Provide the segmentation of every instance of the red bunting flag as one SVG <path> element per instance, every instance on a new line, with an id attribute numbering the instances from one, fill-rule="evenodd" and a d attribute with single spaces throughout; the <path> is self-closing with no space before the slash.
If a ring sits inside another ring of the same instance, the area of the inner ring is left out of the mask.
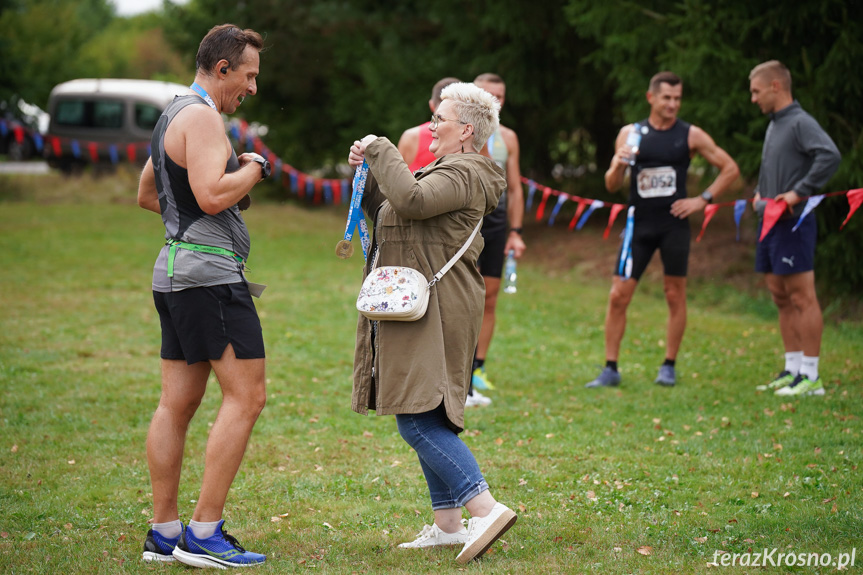
<path id="1" fill-rule="evenodd" d="M 316 205 L 321 203 L 322 199 L 322 183 L 323 183 L 321 179 L 316 178 L 313 180 L 314 192 L 313 201 Z"/>
<path id="2" fill-rule="evenodd" d="M 297 172 L 297 188 L 298 197 L 305 200 L 306 180 L 305 174 L 301 172 Z"/>
<path id="3" fill-rule="evenodd" d="M 62 148 L 60 140 L 58 137 L 51 137 L 51 143 L 52 149 L 55 156 L 60 157 L 62 154 Z"/>
<path id="4" fill-rule="evenodd" d="M 93 163 L 98 163 L 99 159 L 98 152 L 98 145 L 94 142 L 89 142 L 88 145 L 88 149 L 91 159 Z"/>
<path id="5" fill-rule="evenodd" d="M 718 210 L 720 206 L 717 204 L 708 204 L 704 210 L 704 218 L 701 230 L 695 242 L 700 242 L 705 232 L 707 226 L 710 221 Z"/>
<path id="6" fill-rule="evenodd" d="M 608 239 L 612 226 L 616 218 L 621 211 L 625 208 L 625 204 L 612 204 L 607 226 L 605 230 L 603 236 L 603 240 Z"/>
<path id="7" fill-rule="evenodd" d="M 574 200 L 578 203 L 577 210 L 568 227 L 569 231 L 573 231 L 579 219 L 586 208 L 589 202 L 585 199 L 580 197 Z"/>
<path id="8" fill-rule="evenodd" d="M 135 162 L 136 158 L 136 148 L 134 144 L 129 144 L 126 149 L 127 156 L 129 161 L 131 162 Z"/>
<path id="9" fill-rule="evenodd" d="M 762 241 L 767 234 L 774 226 L 779 219 L 788 208 L 787 203 L 783 200 L 766 199 L 766 204 L 763 216 L 762 229 L 759 241 Z"/>
<path id="10" fill-rule="evenodd" d="M 543 189 L 543 197 L 539 206 L 537 210 L 536 217 L 536 221 L 541 221 L 542 217 L 543 218 L 546 205 L 551 193 L 551 188 L 545 187 Z"/>
<path id="11" fill-rule="evenodd" d="M 844 227 L 856 210 L 860 208 L 861 204 L 863 204 L 863 188 L 850 190 L 847 193 L 847 197 L 850 209 L 848 214 L 840 227 L 840 231 Z"/>

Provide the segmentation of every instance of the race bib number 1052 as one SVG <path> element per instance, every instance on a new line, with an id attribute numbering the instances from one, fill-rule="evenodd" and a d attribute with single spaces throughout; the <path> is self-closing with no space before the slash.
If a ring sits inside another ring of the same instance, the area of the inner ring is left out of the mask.
<path id="1" fill-rule="evenodd" d="M 677 191 L 676 176 L 676 172 L 674 168 L 665 165 L 665 167 L 645 168 L 640 171 L 637 178 L 637 190 L 640 197 L 645 198 L 654 198 L 672 196 Z"/>

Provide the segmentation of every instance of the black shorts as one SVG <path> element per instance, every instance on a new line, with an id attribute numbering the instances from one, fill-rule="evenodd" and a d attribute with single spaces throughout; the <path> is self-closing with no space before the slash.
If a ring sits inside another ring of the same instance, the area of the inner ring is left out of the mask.
<path id="1" fill-rule="evenodd" d="M 261 325 L 247 285 L 243 283 L 228 284 L 188 289 L 169 293 L 153 292 L 155 305 L 160 317 L 162 336 L 161 358 L 168 360 L 184 360 L 190 365 L 201 361 L 216 360 L 221 358 L 228 344 L 232 344 L 237 359 L 257 359 L 265 357 Z"/>
<path id="2" fill-rule="evenodd" d="M 686 277 L 688 270 L 688 260 L 690 248 L 691 232 L 688 219 L 680 219 L 665 213 L 639 218 L 637 209 L 634 225 L 632 247 L 632 257 L 633 261 L 631 277 L 639 280 L 657 249 L 659 249 L 664 269 L 664 275 L 680 277 Z M 619 272 L 619 266 L 622 249 L 622 245 L 615 262 L 614 275 L 624 275 Z"/>
<path id="3" fill-rule="evenodd" d="M 484 246 L 477 260 L 477 266 L 482 276 L 486 277 L 501 278 L 502 274 L 505 257 L 504 248 L 505 250 L 508 231 L 506 227 L 488 230 L 482 228 L 481 233 L 484 240 Z"/>
<path id="4" fill-rule="evenodd" d="M 797 217 L 778 220 L 762 241 L 758 242 L 756 249 L 755 272 L 787 275 L 812 271 L 814 267 L 814 260 L 817 236 L 817 222 L 814 214 L 810 214 L 801 221 L 799 227 L 796 231 L 792 231 L 798 221 Z M 758 237 L 760 237 L 763 221 L 758 224 Z"/>

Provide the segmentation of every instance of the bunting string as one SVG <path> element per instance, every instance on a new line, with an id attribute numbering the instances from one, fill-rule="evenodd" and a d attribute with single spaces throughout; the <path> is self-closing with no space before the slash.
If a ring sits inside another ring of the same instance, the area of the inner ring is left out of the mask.
<path id="1" fill-rule="evenodd" d="M 273 178 L 299 198 L 314 204 L 346 204 L 350 201 L 351 180 L 346 178 L 334 179 L 322 178 L 301 171 L 285 162 L 267 147 L 245 120 L 235 118 L 228 121 L 227 132 L 238 150 L 253 151 L 267 158 L 273 167 Z M 26 135 L 30 137 L 38 153 L 46 157 L 69 155 L 80 161 L 97 163 L 107 161 L 115 165 L 124 160 L 134 163 L 150 156 L 150 142 L 146 141 L 120 144 L 114 143 L 83 141 L 55 136 L 44 136 L 19 124 L 0 118 L 0 136 L 4 137 L 11 132 L 18 143 L 22 143 Z M 566 202 L 577 203 L 575 213 L 568 225 L 569 230 L 581 230 L 594 211 L 608 207 L 610 211 L 603 237 L 607 239 L 618 216 L 627 206 L 622 203 L 608 203 L 559 191 L 522 176 L 521 181 L 527 188 L 525 203 L 525 213 L 531 213 L 537 191 L 541 194 L 535 215 L 536 221 L 542 221 L 551 197 L 555 198 L 547 224 L 552 227 Z M 843 195 L 847 197 L 849 212 L 840 227 L 842 229 L 863 204 L 863 188 L 812 195 L 807 201 L 794 229 L 820 205 L 825 198 Z M 751 202 L 745 198 L 708 205 L 696 243 L 702 240 L 709 223 L 721 208 L 733 207 L 736 236 L 739 242 L 741 220 Z M 783 202 L 769 199 L 765 201 L 764 219 L 759 241 L 765 236 L 789 206 Z"/>

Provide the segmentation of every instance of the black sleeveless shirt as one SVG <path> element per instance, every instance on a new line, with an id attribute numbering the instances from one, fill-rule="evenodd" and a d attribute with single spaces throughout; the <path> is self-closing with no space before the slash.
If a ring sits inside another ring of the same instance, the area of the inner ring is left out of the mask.
<path id="1" fill-rule="evenodd" d="M 643 134 L 636 162 L 631 171 L 629 205 L 636 207 L 636 214 L 655 211 L 667 212 L 674 201 L 687 197 L 686 178 L 691 157 L 688 142 L 690 124 L 678 119 L 669 130 L 657 130 L 645 119 L 639 123 L 642 127 L 647 126 L 647 133 Z"/>

